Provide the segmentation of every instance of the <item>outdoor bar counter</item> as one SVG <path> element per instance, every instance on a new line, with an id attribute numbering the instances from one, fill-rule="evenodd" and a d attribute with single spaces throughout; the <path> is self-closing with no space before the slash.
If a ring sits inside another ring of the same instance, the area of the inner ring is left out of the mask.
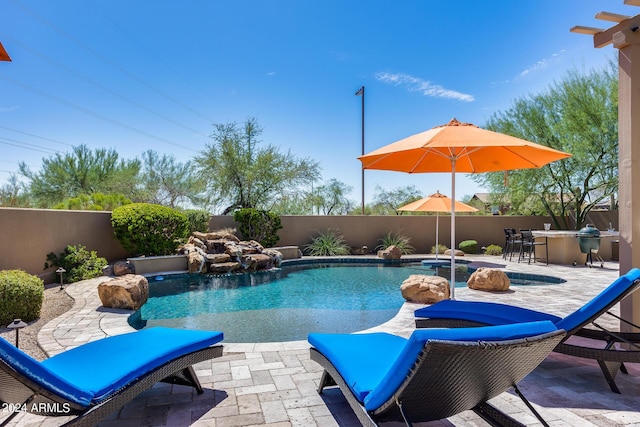
<path id="1" fill-rule="evenodd" d="M 537 242 L 546 240 L 547 246 L 541 245 L 535 247 L 535 255 L 538 260 L 544 259 L 546 255 L 545 251 L 548 251 L 548 260 L 550 264 L 558 264 L 571 265 L 575 262 L 578 264 L 584 264 L 587 258 L 587 254 L 580 251 L 577 234 L 579 232 L 575 230 L 533 230 L 532 233 Z M 610 261 L 612 258 L 612 241 L 619 239 L 619 231 L 600 231 L 600 244 L 597 255 L 605 261 Z M 596 254 L 594 251 L 593 260 L 594 264 L 597 262 Z"/>

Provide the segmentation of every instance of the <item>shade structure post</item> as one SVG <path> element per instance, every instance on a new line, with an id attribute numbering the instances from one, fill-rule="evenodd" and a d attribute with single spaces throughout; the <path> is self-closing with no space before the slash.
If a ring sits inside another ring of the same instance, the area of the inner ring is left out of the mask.
<path id="1" fill-rule="evenodd" d="M 436 261 L 438 260 L 439 248 L 439 212 L 436 212 L 436 254 L 435 252 L 436 257 Z"/>
<path id="2" fill-rule="evenodd" d="M 451 263 L 450 267 L 451 271 L 450 294 L 450 299 L 455 301 L 455 175 L 456 161 L 455 157 L 451 157 L 452 177 L 452 181 L 451 188 L 452 186 L 451 209 L 451 244 L 450 248 L 451 258 Z"/>

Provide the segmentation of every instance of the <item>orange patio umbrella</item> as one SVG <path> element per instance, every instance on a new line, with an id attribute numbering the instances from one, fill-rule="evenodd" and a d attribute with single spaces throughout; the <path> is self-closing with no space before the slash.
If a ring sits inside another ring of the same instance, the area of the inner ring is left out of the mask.
<path id="1" fill-rule="evenodd" d="M 436 212 L 436 260 L 438 259 L 439 243 L 439 217 L 438 212 L 450 212 L 452 200 L 438 191 L 428 197 L 410 203 L 399 208 L 400 211 L 423 212 Z M 477 209 L 461 202 L 455 201 L 454 206 L 456 212 L 476 212 Z"/>
<path id="2" fill-rule="evenodd" d="M 0 44 L 0 61 L 11 61 L 11 59 L 1 43 Z"/>
<path id="3" fill-rule="evenodd" d="M 414 135 L 380 148 L 360 157 L 363 169 L 398 171 L 409 173 L 452 172 L 451 210 L 451 298 L 454 299 L 455 276 L 455 172 L 480 173 L 541 167 L 551 162 L 569 157 L 572 155 L 551 148 L 518 138 L 480 128 L 472 124 L 460 122 L 454 118 L 448 123 Z"/>

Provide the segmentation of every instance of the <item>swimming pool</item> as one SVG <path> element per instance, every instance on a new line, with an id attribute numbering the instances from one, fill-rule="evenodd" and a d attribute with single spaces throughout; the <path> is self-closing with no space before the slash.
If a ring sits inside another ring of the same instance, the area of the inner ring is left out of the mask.
<path id="1" fill-rule="evenodd" d="M 437 274 L 449 278 L 449 269 L 442 266 L 423 265 L 418 263 L 390 264 L 324 263 L 290 265 L 274 270 L 253 273 L 222 275 L 204 275 L 184 274 L 149 277 L 150 297 L 146 304 L 129 318 L 129 324 L 138 329 L 149 326 L 223 330 L 227 342 L 268 342 L 304 340 L 309 332 L 351 333 L 378 325 L 394 317 L 404 302 L 399 289 L 400 284 L 411 274 Z M 467 267 L 463 265 L 457 271 L 457 286 L 466 286 Z M 524 284 L 521 279 L 512 278 L 512 285 Z M 549 280 L 537 283 L 550 284 Z"/>

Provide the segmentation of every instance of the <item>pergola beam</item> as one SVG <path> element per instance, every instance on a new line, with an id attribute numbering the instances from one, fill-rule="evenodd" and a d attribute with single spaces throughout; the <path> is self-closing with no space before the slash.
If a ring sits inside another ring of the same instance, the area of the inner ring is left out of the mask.
<path id="1" fill-rule="evenodd" d="M 594 35 L 600 32 L 604 31 L 604 29 L 600 28 L 584 26 L 575 26 L 570 29 L 570 32 L 577 33 L 581 34 Z"/>
<path id="2" fill-rule="evenodd" d="M 603 11 L 596 14 L 595 17 L 597 19 L 613 22 L 619 23 L 628 19 L 632 17 L 630 16 Z"/>
<path id="3" fill-rule="evenodd" d="M 634 32 L 640 27 L 640 15 L 637 15 L 625 20 L 610 28 L 601 32 L 594 34 L 594 47 L 599 48 L 603 47 L 613 42 L 614 34 L 627 30 Z"/>

